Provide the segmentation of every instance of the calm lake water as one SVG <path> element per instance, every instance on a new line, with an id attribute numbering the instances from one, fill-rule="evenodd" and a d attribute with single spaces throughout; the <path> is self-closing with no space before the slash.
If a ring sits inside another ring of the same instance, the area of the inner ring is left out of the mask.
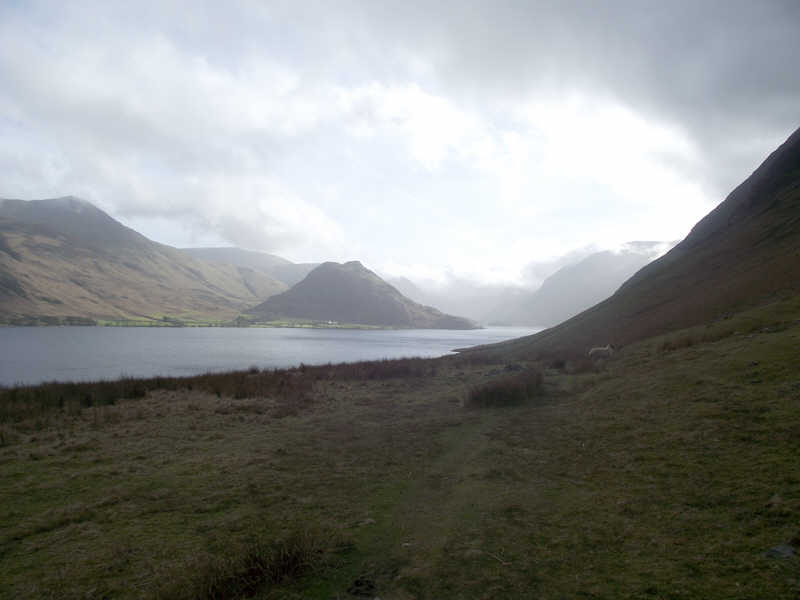
<path id="1" fill-rule="evenodd" d="M 447 354 L 456 348 L 496 342 L 535 333 L 537 329 L 512 327 L 462 331 L 448 330 L 353 330 L 254 328 L 128 328 L 106 327 L 4 327 L 0 329 L 0 386 L 47 381 L 75 381 L 119 378 L 123 375 L 141 377 L 161 375 L 185 376 L 214 371 L 245 369 L 252 365 L 271 368 L 323 363 L 418 356 L 433 357 Z"/>

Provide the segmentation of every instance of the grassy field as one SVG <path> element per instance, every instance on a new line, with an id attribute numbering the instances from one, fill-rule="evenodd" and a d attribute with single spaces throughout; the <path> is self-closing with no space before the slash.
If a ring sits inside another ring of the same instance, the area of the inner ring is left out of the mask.
<path id="1" fill-rule="evenodd" d="M 790 299 L 715 323 L 627 346 L 605 365 L 567 359 L 540 366 L 472 355 L 434 360 L 407 360 L 158 380 L 7 390 L 0 395 L 0 598 L 379 598 L 385 599 L 440 598 L 797 598 L 800 594 L 800 557 L 768 557 L 771 547 L 800 548 L 800 306 Z"/>

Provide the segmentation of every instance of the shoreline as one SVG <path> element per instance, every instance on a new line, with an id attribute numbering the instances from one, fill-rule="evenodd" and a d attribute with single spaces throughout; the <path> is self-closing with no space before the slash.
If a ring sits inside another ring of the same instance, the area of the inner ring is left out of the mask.
<path id="1" fill-rule="evenodd" d="M 130 328 L 220 328 L 237 329 L 260 328 L 309 329 L 379 330 L 393 330 L 404 331 L 421 330 L 444 331 L 469 331 L 487 329 L 481 325 L 469 328 L 452 329 L 448 328 L 404 327 L 397 326 L 313 321 L 282 321 L 250 322 L 243 319 L 228 321 L 209 321 L 189 319 L 183 320 L 171 318 L 146 320 L 128 319 L 111 320 L 68 317 L 60 318 L 39 317 L 26 320 L 0 323 L 0 327 L 107 327 Z"/>

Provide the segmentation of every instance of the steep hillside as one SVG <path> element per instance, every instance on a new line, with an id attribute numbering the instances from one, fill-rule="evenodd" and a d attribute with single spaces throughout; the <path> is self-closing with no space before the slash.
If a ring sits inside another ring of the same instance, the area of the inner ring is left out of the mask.
<path id="1" fill-rule="evenodd" d="M 289 317 L 299 319 L 324 320 L 380 326 L 411 328 L 462 329 L 474 328 L 473 324 L 466 319 L 445 314 L 435 309 L 411 301 L 356 260 L 342 264 L 327 261 L 309 273 L 307 277 L 288 291 L 273 297 L 248 312 L 261 319 L 272 320 Z"/>
<path id="2" fill-rule="evenodd" d="M 319 263 L 294 263 L 276 255 L 260 252 L 244 250 L 236 247 L 223 247 L 219 248 L 184 248 L 180 250 L 194 258 L 211 262 L 229 264 L 239 267 L 252 269 L 263 273 L 272 278 L 285 283 L 287 287 L 291 287 L 306 277 L 308 273 L 319 265 Z"/>
<path id="3" fill-rule="evenodd" d="M 527 356 L 539 356 L 584 353 L 589 346 L 608 343 L 620 345 L 672 330 L 725 318 L 729 313 L 800 292 L 800 128 L 717 207 L 697 224 L 686 238 L 668 253 L 642 269 L 622 286 L 613 296 L 562 324 L 535 335 L 492 347 L 494 351 Z"/>
<path id="4" fill-rule="evenodd" d="M 595 253 L 574 264 L 563 267 L 546 279 L 538 290 L 527 293 L 495 307 L 492 317 L 492 322 L 549 327 L 564 321 L 610 296 L 630 277 L 647 264 L 667 245 L 661 242 L 629 242 L 620 252 L 604 251 Z"/>
<path id="5" fill-rule="evenodd" d="M 232 318 L 246 307 L 286 289 L 285 285 L 253 269 L 215 264 L 193 259 L 174 248 L 153 242 L 131 229 L 124 226 L 88 202 L 72 197 L 38 201 L 0 200 L 0 320 L 14 322 L 45 317 L 73 317 L 118 319 L 135 317 L 182 316 L 221 319 Z"/>

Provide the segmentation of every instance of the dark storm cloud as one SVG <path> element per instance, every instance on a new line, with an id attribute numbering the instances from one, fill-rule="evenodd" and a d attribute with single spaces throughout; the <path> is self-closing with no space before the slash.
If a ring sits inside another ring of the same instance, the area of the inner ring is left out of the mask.
<path id="1" fill-rule="evenodd" d="M 424 55 L 435 63 L 441 86 L 456 89 L 480 103 L 538 94 L 588 90 L 594 94 L 603 94 L 659 119 L 671 121 L 686 129 L 707 153 L 720 158 L 709 159 L 715 166 L 710 175 L 714 185 L 729 185 L 742 175 L 742 167 L 753 167 L 755 145 L 763 147 L 785 137 L 800 124 L 800 69 L 796 69 L 800 48 L 800 1 L 679 0 L 675 1 L 631 0 L 607 2 L 556 2 L 438 2 L 370 3 L 365 6 L 372 20 L 391 34 L 392 41 L 410 53 Z"/>

